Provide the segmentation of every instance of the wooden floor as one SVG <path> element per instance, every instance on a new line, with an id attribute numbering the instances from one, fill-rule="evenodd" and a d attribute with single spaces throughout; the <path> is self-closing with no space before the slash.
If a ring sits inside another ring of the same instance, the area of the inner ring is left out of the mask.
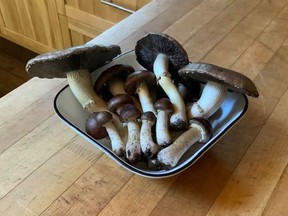
<path id="1" fill-rule="evenodd" d="M 31 51 L 13 43 L 7 40 L 0 37 L 0 97 L 5 95 L 25 82 L 30 79 L 29 75 L 25 72 L 25 66 L 28 60 L 32 58 L 37 54 Z"/>

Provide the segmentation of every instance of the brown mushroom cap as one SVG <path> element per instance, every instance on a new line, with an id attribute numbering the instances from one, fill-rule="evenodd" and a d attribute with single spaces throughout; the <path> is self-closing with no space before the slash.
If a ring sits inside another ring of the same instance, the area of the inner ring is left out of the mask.
<path id="1" fill-rule="evenodd" d="M 158 100 L 154 103 L 154 107 L 156 111 L 161 110 L 162 110 L 172 113 L 174 110 L 173 104 L 171 103 L 169 99 L 165 98 L 162 98 Z"/>
<path id="2" fill-rule="evenodd" d="M 186 66 L 180 69 L 179 73 L 184 79 L 188 77 L 196 80 L 205 82 L 210 81 L 216 82 L 225 85 L 229 89 L 233 91 L 246 94 L 250 96 L 256 97 L 260 96 L 255 85 L 248 77 L 235 71 L 220 67 L 215 65 L 204 63 L 191 63 Z"/>
<path id="3" fill-rule="evenodd" d="M 149 86 L 155 85 L 156 83 L 156 78 L 154 74 L 152 72 L 144 70 L 139 70 L 129 75 L 126 80 L 124 87 L 125 91 L 129 94 L 135 94 L 137 89 L 137 85 L 144 81 Z"/>
<path id="4" fill-rule="evenodd" d="M 104 46 L 89 44 L 74 47 L 63 50 L 39 55 L 29 61 L 26 66 L 26 71 L 32 76 L 43 78 L 66 78 L 66 73 L 72 71 L 82 69 L 86 69 L 91 72 L 92 71 L 106 63 L 108 61 L 110 61 L 115 57 L 121 53 L 120 47 L 115 45 L 108 46 Z"/>
<path id="5" fill-rule="evenodd" d="M 194 125 L 197 124 L 202 129 L 201 133 L 202 135 L 202 139 L 198 142 L 203 143 L 205 143 L 211 138 L 212 134 L 212 127 L 209 121 L 204 118 L 193 118 L 189 120 L 190 128 L 194 123 Z"/>
<path id="6" fill-rule="evenodd" d="M 110 109 L 110 111 L 115 113 L 117 110 L 118 109 L 122 107 L 127 104 L 133 104 L 133 100 L 132 99 L 129 95 L 125 94 L 119 94 L 117 95 L 116 95 L 107 102 L 107 107 L 109 111 Z"/>
<path id="7" fill-rule="evenodd" d="M 85 123 L 85 128 L 87 133 L 91 136 L 96 139 L 101 139 L 105 138 L 108 134 L 106 130 L 103 126 L 104 125 L 109 122 L 112 121 L 113 117 L 112 114 L 106 111 L 101 111 L 103 112 L 94 112 L 90 114 Z"/>
<path id="8" fill-rule="evenodd" d="M 138 119 L 141 116 L 141 112 L 132 104 L 127 104 L 123 106 L 120 112 L 119 116 L 121 121 L 125 123 L 125 122 L 134 121 Z"/>
<path id="9" fill-rule="evenodd" d="M 145 121 L 145 120 L 150 122 L 150 124 L 154 125 L 156 121 L 156 118 L 153 112 L 149 111 L 144 113 L 141 115 L 141 120 L 144 121 Z"/>
<path id="10" fill-rule="evenodd" d="M 134 68 L 132 66 L 126 65 L 119 64 L 115 65 L 112 65 L 114 66 L 110 67 L 101 73 L 101 74 L 97 79 L 94 85 L 94 89 L 97 94 L 102 94 L 109 89 L 107 89 L 107 83 L 113 78 L 117 77 L 121 79 L 125 80 L 128 75 L 134 72 Z"/>
<path id="11" fill-rule="evenodd" d="M 167 55 L 169 59 L 169 72 L 173 73 L 177 73 L 178 70 L 189 63 L 188 56 L 187 52 L 184 49 L 176 40 L 169 36 L 165 34 L 155 33 L 150 33 L 145 36 L 136 43 L 135 50 L 137 60 L 140 64 L 148 70 L 153 71 L 153 65 L 156 58 L 160 53 Z"/>

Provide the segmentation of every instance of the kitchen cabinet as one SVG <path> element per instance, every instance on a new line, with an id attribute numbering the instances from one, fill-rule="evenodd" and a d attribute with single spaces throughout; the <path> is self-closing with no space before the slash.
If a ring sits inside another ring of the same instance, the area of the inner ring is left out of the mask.
<path id="1" fill-rule="evenodd" d="M 0 0 L 0 36 L 8 39 L 20 45 L 38 53 L 42 53 L 61 49 L 72 46 L 83 44 L 100 34 L 104 31 L 123 19 L 152 0 Z"/>

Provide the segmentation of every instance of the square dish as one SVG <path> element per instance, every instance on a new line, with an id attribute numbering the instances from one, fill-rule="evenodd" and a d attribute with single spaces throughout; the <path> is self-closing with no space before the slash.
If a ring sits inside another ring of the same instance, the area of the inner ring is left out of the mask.
<path id="1" fill-rule="evenodd" d="M 85 122 L 89 115 L 81 106 L 72 93 L 68 85 L 59 91 L 54 100 L 54 108 L 56 113 L 61 120 L 83 137 L 98 148 L 123 167 L 136 174 L 151 178 L 162 178 L 171 176 L 179 173 L 186 169 L 190 166 L 198 159 L 211 147 L 238 121 L 242 118 L 246 111 L 248 106 L 248 101 L 246 95 L 232 92 L 229 92 L 226 97 L 220 108 L 213 116 L 209 118 L 209 122 L 212 124 L 213 132 L 212 138 L 206 143 L 201 145 L 197 143 L 192 146 L 183 156 L 177 166 L 169 170 L 163 170 L 157 171 L 149 169 L 144 162 L 140 162 L 135 165 L 131 165 L 113 153 L 108 139 L 99 140 L 95 140 L 85 132 Z M 91 73 L 93 84 L 101 73 L 101 72 L 115 64 L 127 64 L 132 66 L 136 70 L 144 68 L 136 61 L 136 57 L 134 51 L 130 51 L 119 56 L 112 61 Z"/>

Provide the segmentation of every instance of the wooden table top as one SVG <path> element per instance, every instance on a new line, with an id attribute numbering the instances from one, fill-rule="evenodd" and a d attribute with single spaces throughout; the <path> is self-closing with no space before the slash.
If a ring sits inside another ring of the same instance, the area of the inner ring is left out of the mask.
<path id="1" fill-rule="evenodd" d="M 120 166 L 61 122 L 53 111 L 53 100 L 58 91 L 68 83 L 62 79 L 51 80 L 34 78 L 7 95 L 0 99 L 0 215 L 22 216 L 47 215 L 138 215 L 178 215 L 242 215 L 288 215 L 288 98 L 288 0 L 156 0 L 96 38 L 92 43 L 103 43 L 120 44 L 122 51 L 133 49 L 135 42 L 148 32 L 163 32 L 177 39 L 187 51 L 191 61 L 203 61 L 234 69 L 250 77 L 255 83 L 260 93 L 259 99 L 249 98 L 249 108 L 244 118 L 234 127 L 211 149 L 192 166 L 179 175 L 164 179 L 149 179 L 132 174 Z"/>

